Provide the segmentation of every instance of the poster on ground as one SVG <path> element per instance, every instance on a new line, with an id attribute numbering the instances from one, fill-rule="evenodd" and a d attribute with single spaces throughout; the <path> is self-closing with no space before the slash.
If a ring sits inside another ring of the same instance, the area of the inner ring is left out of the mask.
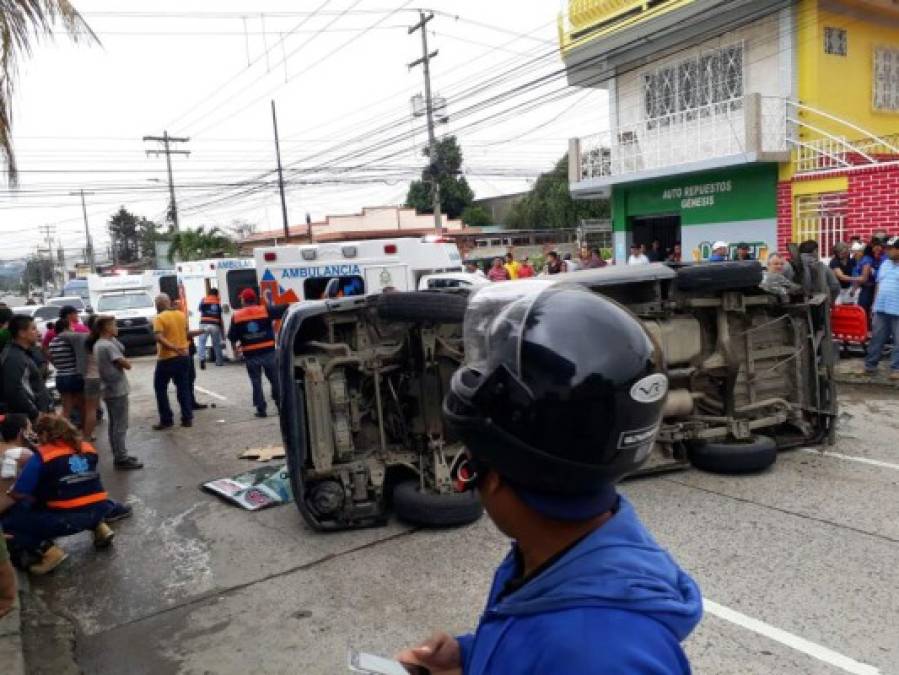
<path id="1" fill-rule="evenodd" d="M 214 480 L 203 484 L 201 488 L 247 510 L 254 511 L 286 503 L 292 500 L 289 475 L 286 465 L 278 466 L 263 466 L 229 477 Z"/>

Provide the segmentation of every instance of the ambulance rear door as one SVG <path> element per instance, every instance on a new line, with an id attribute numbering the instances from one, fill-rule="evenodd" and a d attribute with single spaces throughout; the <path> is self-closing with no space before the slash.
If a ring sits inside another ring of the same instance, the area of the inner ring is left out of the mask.
<path id="1" fill-rule="evenodd" d="M 365 283 L 365 291 L 367 295 L 380 294 L 386 289 L 397 291 L 403 291 L 414 290 L 414 286 L 411 284 L 409 266 L 405 264 L 386 264 L 384 265 L 373 265 L 364 267 Z"/>

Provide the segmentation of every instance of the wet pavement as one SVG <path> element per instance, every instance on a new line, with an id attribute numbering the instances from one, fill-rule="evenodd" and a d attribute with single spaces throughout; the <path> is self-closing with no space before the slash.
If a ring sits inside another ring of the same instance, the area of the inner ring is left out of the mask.
<path id="1" fill-rule="evenodd" d="M 95 553 L 86 534 L 62 541 L 71 559 L 49 578 L 35 580 L 32 588 L 53 611 L 75 623 L 77 664 L 87 673 L 344 673 L 347 646 L 388 654 L 438 628 L 458 633 L 475 626 L 494 569 L 508 545 L 486 518 L 468 527 L 446 531 L 419 531 L 395 522 L 384 528 L 324 535 L 308 530 L 292 504 L 251 514 L 198 490 L 200 483 L 239 472 L 251 464 L 237 457 L 247 448 L 279 442 L 277 418 L 254 419 L 245 370 L 236 364 L 199 372 L 200 399 L 217 406 L 197 413 L 194 428 L 153 432 L 152 358 L 143 358 L 133 371 L 131 450 L 147 464 L 143 472 L 113 473 L 105 439 L 99 440 L 107 489 L 136 508 L 133 519 L 116 524 L 117 538 L 112 552 Z M 624 488 L 653 533 L 698 580 L 708 604 L 706 618 L 686 644 L 696 673 L 899 673 L 899 449 L 894 428 L 899 406 L 899 391 L 870 386 L 842 386 L 838 442 L 823 455 L 812 449 L 782 453 L 772 471 L 752 477 L 720 477 L 691 470 L 628 482 Z"/>

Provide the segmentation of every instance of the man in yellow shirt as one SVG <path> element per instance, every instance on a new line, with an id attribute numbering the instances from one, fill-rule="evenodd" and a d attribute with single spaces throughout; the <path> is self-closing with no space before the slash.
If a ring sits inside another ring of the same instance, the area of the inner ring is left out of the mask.
<path id="1" fill-rule="evenodd" d="M 515 280 L 519 278 L 519 274 L 521 266 L 519 262 L 515 260 L 513 254 L 510 252 L 506 254 L 504 267 L 508 273 L 511 280 Z"/>
<path id="2" fill-rule="evenodd" d="M 174 422 L 173 412 L 168 399 L 168 382 L 174 382 L 181 413 L 181 426 L 192 427 L 193 411 L 193 404 L 189 377 L 190 361 L 187 317 L 183 312 L 173 309 L 169 296 L 163 293 L 157 296 L 155 301 L 158 314 L 154 321 L 154 334 L 157 344 L 158 359 L 154 375 L 154 387 L 160 420 L 152 429 L 159 430 L 171 428 Z"/>

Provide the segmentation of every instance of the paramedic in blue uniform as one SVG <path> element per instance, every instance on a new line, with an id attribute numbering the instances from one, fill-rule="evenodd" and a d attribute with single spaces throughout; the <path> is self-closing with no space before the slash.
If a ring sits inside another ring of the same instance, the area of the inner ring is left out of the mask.
<path id="1" fill-rule="evenodd" d="M 199 336 L 200 369 L 205 369 L 207 353 L 206 349 L 207 338 L 211 338 L 216 366 L 223 366 L 223 330 L 222 309 L 218 289 L 212 288 L 200 303 L 198 308 L 200 316 L 200 326 L 202 331 Z"/>
<path id="2" fill-rule="evenodd" d="M 647 531 L 629 500 L 615 490 L 617 481 L 638 469 L 650 454 L 660 423 L 668 384 L 659 349 L 636 318 L 625 308 L 584 289 L 557 286 L 526 290 L 513 302 L 505 301 L 506 288 L 488 287 L 472 297 L 465 316 L 466 362 L 454 375 L 443 408 L 448 427 L 465 445 L 467 456 L 455 470 L 460 485 L 474 486 L 490 518 L 512 541 L 511 550 L 496 572 L 485 608 L 475 632 L 455 637 L 442 633 L 398 654 L 399 661 L 424 666 L 433 672 L 460 671 L 465 675 L 526 675 L 573 673 L 684 674 L 691 671 L 681 643 L 701 620 L 702 604 L 699 588 Z M 596 335 L 603 335 L 604 348 L 596 349 Z"/>
<path id="3" fill-rule="evenodd" d="M 276 346 L 274 322 L 282 318 L 289 305 L 269 305 L 259 302 L 256 292 L 252 289 L 244 289 L 239 295 L 242 307 L 234 313 L 227 337 L 233 343 L 237 343 L 245 361 L 252 388 L 253 404 L 256 409 L 255 415 L 261 418 L 267 416 L 267 405 L 262 386 L 262 374 L 264 373 L 270 384 L 273 399 L 278 406 L 278 376 L 276 364 Z"/>

